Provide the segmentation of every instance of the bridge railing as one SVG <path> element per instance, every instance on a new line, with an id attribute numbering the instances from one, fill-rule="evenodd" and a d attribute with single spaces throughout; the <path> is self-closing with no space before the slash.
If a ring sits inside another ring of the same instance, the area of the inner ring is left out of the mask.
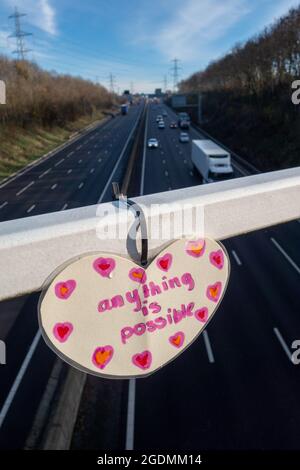
<path id="1" fill-rule="evenodd" d="M 107 251 L 127 255 L 128 251 L 128 239 L 116 235 L 112 241 L 111 233 L 119 232 L 126 233 L 134 218 L 133 214 L 128 219 L 128 211 L 125 206 L 119 207 L 117 220 L 113 210 L 115 203 L 105 203 L 96 206 L 92 206 L 9 221 L 0 223 L 0 300 L 6 299 L 39 290 L 48 276 L 59 266 L 71 258 L 92 251 Z M 176 190 L 135 198 L 136 203 L 143 204 L 148 224 L 156 225 L 157 213 L 150 210 L 153 205 L 163 205 L 164 209 L 159 217 L 162 226 L 168 223 L 172 213 L 188 208 L 201 209 L 203 219 L 205 236 L 221 240 L 266 227 L 300 218 L 300 167 L 291 169 L 255 175 L 212 184 Z M 159 236 L 149 238 L 150 257 L 155 255 L 166 241 Z M 183 224 L 176 227 L 176 236 L 187 235 Z"/>

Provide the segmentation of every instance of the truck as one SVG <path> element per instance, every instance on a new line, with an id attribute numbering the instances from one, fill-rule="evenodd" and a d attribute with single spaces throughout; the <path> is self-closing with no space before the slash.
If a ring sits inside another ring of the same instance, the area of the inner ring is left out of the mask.
<path id="1" fill-rule="evenodd" d="M 178 112 L 178 126 L 182 129 L 189 129 L 190 123 L 190 118 L 188 114 L 189 113 L 184 112 L 180 112 L 179 114 Z"/>
<path id="2" fill-rule="evenodd" d="M 121 107 L 121 115 L 127 115 L 128 111 L 128 104 L 122 104 Z"/>
<path id="3" fill-rule="evenodd" d="M 211 140 L 192 140 L 192 163 L 202 177 L 204 183 L 208 183 L 227 179 L 233 177 L 233 168 L 231 162 L 231 154 Z"/>

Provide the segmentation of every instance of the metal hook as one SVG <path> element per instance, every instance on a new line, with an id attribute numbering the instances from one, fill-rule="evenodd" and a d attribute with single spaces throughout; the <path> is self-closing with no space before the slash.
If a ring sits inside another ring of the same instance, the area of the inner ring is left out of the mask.
<path id="1" fill-rule="evenodd" d="M 113 195 L 114 199 L 122 202 L 128 206 L 128 208 L 133 210 L 136 218 L 138 219 L 138 223 L 136 226 L 135 241 L 136 239 L 136 234 L 139 229 L 141 229 L 141 265 L 143 266 L 147 265 L 148 261 L 148 244 L 147 227 L 145 215 L 141 207 L 135 202 L 129 199 L 120 192 L 119 185 L 117 182 L 113 182 L 112 185 Z"/>

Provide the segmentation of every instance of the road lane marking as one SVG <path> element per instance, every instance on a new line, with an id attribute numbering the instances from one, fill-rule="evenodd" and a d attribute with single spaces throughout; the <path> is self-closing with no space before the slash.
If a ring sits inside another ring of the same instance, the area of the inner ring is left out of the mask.
<path id="1" fill-rule="evenodd" d="M 164 172 L 164 173 L 167 178 L 169 174 L 167 170 Z"/>
<path id="2" fill-rule="evenodd" d="M 237 264 L 240 266 L 242 265 L 242 263 L 240 259 L 235 251 L 236 250 L 232 250 L 232 254 Z"/>
<path id="3" fill-rule="evenodd" d="M 81 182 L 78 187 L 78 189 L 80 189 L 84 186 L 84 182 Z"/>
<path id="4" fill-rule="evenodd" d="M 287 355 L 289 359 L 292 363 L 294 363 L 292 358 L 292 354 L 288 346 L 283 337 L 278 329 L 279 328 L 274 327 L 273 329 L 275 334 L 281 345 L 283 349 Z"/>
<path id="5" fill-rule="evenodd" d="M 4 208 L 8 203 L 6 200 L 5 202 L 0 205 L 0 209 Z"/>
<path id="6" fill-rule="evenodd" d="M 61 160 L 54 165 L 56 167 L 60 165 L 64 160 L 64 158 L 61 159 Z"/>
<path id="7" fill-rule="evenodd" d="M 76 150 L 80 150 L 82 147 L 82 145 L 78 145 L 80 146 L 77 146 Z"/>
<path id="8" fill-rule="evenodd" d="M 74 151 L 70 152 L 67 156 L 67 158 L 73 155 L 74 153 Z"/>
<path id="9" fill-rule="evenodd" d="M 183 160 L 184 164 L 187 164 L 187 160 L 185 159 Z"/>
<path id="10" fill-rule="evenodd" d="M 90 171 L 90 173 L 93 173 L 95 170 L 93 167 Z"/>
<path id="11" fill-rule="evenodd" d="M 61 211 L 65 210 L 68 206 L 68 203 L 65 203 L 61 209 Z"/>
<path id="12" fill-rule="evenodd" d="M 129 382 L 128 398 L 127 415 L 126 435 L 125 450 L 134 450 L 134 432 L 135 410 L 135 405 L 136 383 L 136 379 L 131 379 Z"/>
<path id="13" fill-rule="evenodd" d="M 27 213 L 29 213 L 37 206 L 34 204 L 30 207 L 29 208 L 27 211 Z"/>
<path id="14" fill-rule="evenodd" d="M 100 159 L 99 157 L 98 162 L 101 163 L 102 161 L 101 157 Z"/>
<path id="15" fill-rule="evenodd" d="M 67 174 L 70 174 L 72 171 L 72 169 L 69 169 L 67 172 Z"/>
<path id="16" fill-rule="evenodd" d="M 51 186 L 51 190 L 57 189 L 55 188 L 59 185 L 56 183 Z"/>
<path id="17" fill-rule="evenodd" d="M 194 176 L 194 175 L 193 171 L 190 171 L 190 175 L 193 176 Z"/>
<path id="18" fill-rule="evenodd" d="M 292 259 L 281 246 L 273 237 L 271 237 L 271 241 L 291 265 L 296 271 L 299 275 L 300 273 L 300 268 Z"/>
<path id="19" fill-rule="evenodd" d="M 206 330 L 204 330 L 203 333 L 203 337 L 205 345 L 207 352 L 208 358 L 210 363 L 214 363 L 215 361 L 213 353 L 211 346 L 211 345 L 208 334 Z"/>
<path id="20" fill-rule="evenodd" d="M 82 159 L 78 160 L 78 161 L 79 165 L 82 161 Z"/>
<path id="21" fill-rule="evenodd" d="M 41 332 L 42 331 L 38 330 L 31 345 L 23 362 L 20 369 L 10 390 L 6 399 L 0 412 L 0 430 L 9 410 L 11 405 L 18 390 L 20 384 L 25 374 L 25 373 L 35 351 L 39 341 L 41 337 Z"/>
<path id="22" fill-rule="evenodd" d="M 34 181 L 33 181 L 30 183 L 22 189 L 15 194 L 18 196 L 21 194 L 34 184 Z"/>
<path id="23" fill-rule="evenodd" d="M 166 164 L 166 160 L 164 158 L 162 161 L 163 164 Z"/>
<path id="24" fill-rule="evenodd" d="M 50 168 L 45 171 L 40 175 L 39 174 L 39 179 L 40 179 L 44 176 L 48 174 L 51 170 L 51 168 Z"/>

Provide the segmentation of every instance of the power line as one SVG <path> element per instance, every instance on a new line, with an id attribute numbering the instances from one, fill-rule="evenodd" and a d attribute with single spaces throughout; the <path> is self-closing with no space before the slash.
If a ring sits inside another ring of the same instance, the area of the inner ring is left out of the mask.
<path id="1" fill-rule="evenodd" d="M 13 54 L 17 54 L 18 60 L 24 60 L 25 58 L 26 53 L 30 52 L 31 50 L 26 48 L 24 39 L 26 36 L 30 36 L 33 34 L 23 31 L 21 28 L 21 23 L 20 18 L 26 16 L 25 12 L 20 14 L 16 6 L 14 14 L 11 15 L 7 18 L 15 20 L 14 21 L 15 29 L 14 33 L 8 36 L 10 38 L 15 38 L 16 40 L 16 50 L 13 51 Z"/>

